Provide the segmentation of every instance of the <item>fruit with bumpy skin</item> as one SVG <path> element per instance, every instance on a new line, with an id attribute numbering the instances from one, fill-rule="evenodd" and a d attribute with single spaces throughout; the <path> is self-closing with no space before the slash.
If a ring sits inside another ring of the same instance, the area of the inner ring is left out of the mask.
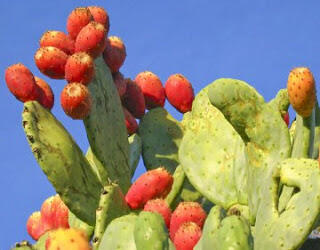
<path id="1" fill-rule="evenodd" d="M 46 224 L 50 229 L 65 228 L 69 228 L 68 217 L 69 211 L 67 207 L 60 198 L 59 195 L 55 195 L 50 197 L 44 201 L 41 207 L 41 219 L 42 223 Z"/>
<path id="2" fill-rule="evenodd" d="M 92 249 L 90 245 L 86 235 L 84 231 L 71 228 L 69 229 L 58 229 L 54 231 L 50 232 L 45 244 L 46 250 L 58 250 L 56 249 L 63 250 L 90 250 Z"/>
<path id="3" fill-rule="evenodd" d="M 127 129 L 128 135 L 131 135 L 135 133 L 138 129 L 138 124 L 137 122 L 130 112 L 124 107 L 122 107 L 123 109 L 125 120 L 126 127 Z"/>
<path id="4" fill-rule="evenodd" d="M 45 75 L 51 78 L 56 79 L 64 79 L 65 71 L 65 65 L 69 56 L 66 53 L 59 49 L 55 47 L 51 46 L 46 46 L 48 47 L 42 47 L 38 49 L 34 57 L 35 61 L 36 64 L 39 70 Z"/>
<path id="5" fill-rule="evenodd" d="M 91 109 L 92 102 L 90 93 L 85 85 L 75 82 L 71 82 L 73 83 L 68 83 L 64 88 L 62 92 L 60 97 L 61 105 L 65 113 L 73 119 L 78 119 L 82 120 L 86 118 L 89 114 Z"/>
<path id="6" fill-rule="evenodd" d="M 49 84 L 42 79 L 38 77 L 35 76 L 35 81 L 38 86 L 42 91 L 41 95 L 38 99 L 38 101 L 41 105 L 50 110 L 51 110 L 54 104 L 54 95 L 52 90 Z"/>
<path id="7" fill-rule="evenodd" d="M 179 204 L 172 214 L 170 222 L 170 237 L 174 242 L 174 238 L 176 233 L 182 224 L 186 222 L 193 222 L 197 224 L 200 228 L 202 228 L 206 218 L 206 213 L 199 203 L 195 202 L 180 202 Z"/>
<path id="8" fill-rule="evenodd" d="M 120 97 L 120 99 L 122 99 L 126 91 L 127 83 L 127 82 L 124 78 L 121 72 L 117 72 L 113 74 L 112 73 L 113 80 L 116 87 L 119 95 Z"/>
<path id="9" fill-rule="evenodd" d="M 128 191 L 125 197 L 127 203 L 131 209 L 137 209 L 141 208 L 145 205 L 147 201 L 157 198 L 164 198 L 170 192 L 173 182 L 173 178 L 164 168 L 160 167 L 153 170 L 148 171 L 140 176 L 133 184 Z"/>
<path id="10" fill-rule="evenodd" d="M 192 222 L 186 222 L 181 225 L 177 231 L 174 238 L 174 244 L 176 248 L 176 250 L 193 250 L 195 246 L 201 237 L 202 233 L 201 229 L 196 223 Z"/>
<path id="11" fill-rule="evenodd" d="M 106 29 L 106 33 L 108 33 L 110 26 L 109 20 L 109 16 L 106 10 L 103 8 L 99 6 L 88 6 L 88 8 L 90 11 L 93 17 L 94 21 L 98 22 L 99 23 L 103 24 Z"/>
<path id="12" fill-rule="evenodd" d="M 89 9 L 85 7 L 81 7 L 74 9 L 70 14 L 67 19 L 67 30 L 70 36 L 74 41 L 81 30 L 84 27 L 91 21 L 93 21 L 93 17 Z"/>
<path id="13" fill-rule="evenodd" d="M 69 82 L 79 82 L 82 84 L 87 85 L 90 83 L 94 76 L 94 61 L 92 57 L 88 54 L 84 52 L 77 52 L 70 56 L 67 61 L 65 67 L 65 79 Z"/>
<path id="14" fill-rule="evenodd" d="M 74 40 L 72 40 L 70 36 L 61 31 L 57 31 L 51 30 L 46 32 L 45 32 L 40 39 L 39 44 L 40 42 L 40 47 L 44 47 L 51 46 L 55 47 L 61 50 L 67 54 L 69 55 L 73 54 L 74 50 Z"/>
<path id="15" fill-rule="evenodd" d="M 164 220 L 167 227 L 168 229 L 170 225 L 171 211 L 171 210 L 166 200 L 162 199 L 152 199 L 154 200 L 149 200 L 145 205 L 143 210 L 146 211 L 158 213 L 162 216 Z"/>
<path id="16" fill-rule="evenodd" d="M 33 238 L 31 239 L 37 240 L 46 232 L 51 229 L 50 228 L 50 227 L 44 223 L 42 221 L 42 217 L 40 211 L 38 211 L 33 213 L 32 213 L 30 217 L 28 218 L 26 226 L 28 234 Z"/>
<path id="17" fill-rule="evenodd" d="M 289 112 L 287 112 L 282 116 L 283 118 L 283 119 L 287 125 L 288 127 L 289 125 L 290 120 L 289 117 Z"/>
<path id="18" fill-rule="evenodd" d="M 112 73 L 114 73 L 118 72 L 120 68 L 123 64 L 125 60 L 126 56 L 126 48 L 123 42 L 119 37 L 115 36 L 111 36 L 107 38 L 106 43 L 106 47 L 103 53 L 103 57 L 105 62 L 108 66 L 110 69 Z"/>
<path id="19" fill-rule="evenodd" d="M 140 88 L 135 82 L 128 78 L 126 80 L 126 91 L 123 97 L 123 103 L 124 105 L 130 112 L 135 118 L 141 119 L 145 113 L 145 102 L 143 94 Z"/>
<path id="20" fill-rule="evenodd" d="M 316 98 L 315 81 L 311 72 L 308 68 L 304 67 L 298 67 L 291 70 L 288 79 L 287 86 L 290 103 L 297 113 L 301 116 L 305 118 L 310 116 L 315 103 Z"/>
<path id="21" fill-rule="evenodd" d="M 167 80 L 165 84 L 165 93 L 167 98 L 171 105 L 175 107 L 179 112 L 184 113 L 185 113 L 191 110 L 194 97 L 194 91 L 191 84 L 187 78 L 181 74 L 175 74 L 170 76 Z"/>
<path id="22" fill-rule="evenodd" d="M 38 100 L 41 94 L 41 91 L 36 83 L 33 75 L 31 71 L 24 65 L 20 63 L 9 66 L 6 70 L 5 73 L 5 78 L 7 86 L 10 91 L 19 101 L 24 102 L 34 100 Z"/>
<path id="23" fill-rule="evenodd" d="M 137 84 L 141 89 L 145 99 L 146 107 L 147 109 L 151 109 L 157 107 L 163 107 L 165 102 L 165 91 L 160 80 L 158 76 L 153 73 L 149 71 L 145 71 L 140 73 L 136 76 L 135 81 Z"/>
<path id="24" fill-rule="evenodd" d="M 75 52 L 85 52 L 89 54 L 94 58 L 98 57 L 104 50 L 106 45 L 106 30 L 104 26 L 100 23 L 92 21 L 91 22 L 81 29 L 75 41 Z"/>

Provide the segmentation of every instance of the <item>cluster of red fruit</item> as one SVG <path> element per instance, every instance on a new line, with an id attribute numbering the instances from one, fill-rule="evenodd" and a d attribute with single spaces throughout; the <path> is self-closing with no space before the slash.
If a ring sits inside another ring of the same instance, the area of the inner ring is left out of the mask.
<path id="1" fill-rule="evenodd" d="M 63 89 L 60 96 L 61 105 L 65 113 L 73 119 L 84 119 L 89 115 L 92 103 L 91 95 L 87 87 L 95 76 L 94 59 L 102 54 L 104 60 L 111 72 L 123 106 L 128 134 L 136 132 L 138 125 L 135 119 L 141 119 L 147 109 L 158 107 L 163 107 L 166 99 L 179 111 L 184 113 L 190 110 L 194 96 L 193 88 L 188 80 L 182 74 L 174 74 L 169 77 L 164 88 L 158 76 L 148 71 L 138 74 L 134 81 L 123 76 L 119 70 L 126 58 L 126 47 L 120 38 L 115 36 L 108 36 L 110 26 L 108 13 L 102 7 L 94 6 L 75 8 L 67 18 L 67 34 L 61 31 L 48 31 L 43 34 L 40 40 L 40 47 L 35 54 L 34 59 L 39 70 L 45 75 L 53 79 L 65 79 L 68 83 Z M 7 67 L 5 78 L 9 89 L 17 99 L 23 102 L 36 100 L 46 108 L 51 109 L 54 103 L 54 95 L 50 87 L 44 80 L 33 76 L 32 72 L 25 66 L 20 63 Z"/>
<path id="2" fill-rule="evenodd" d="M 163 218 L 170 234 L 170 238 L 173 242 L 177 250 L 192 250 L 201 237 L 203 227 L 207 214 L 198 202 L 180 202 L 173 212 L 171 210 L 165 199 L 165 198 L 170 191 L 173 183 L 173 177 L 163 168 L 158 168 L 153 170 L 148 171 L 140 176 L 133 184 L 128 191 L 125 197 L 127 203 L 131 209 L 142 209 L 146 211 L 159 213 Z"/>

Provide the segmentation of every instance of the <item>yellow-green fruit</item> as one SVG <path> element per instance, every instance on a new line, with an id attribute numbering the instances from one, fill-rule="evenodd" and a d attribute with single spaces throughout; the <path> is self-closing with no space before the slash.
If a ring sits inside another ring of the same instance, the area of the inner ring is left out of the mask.
<path id="1" fill-rule="evenodd" d="M 46 241 L 46 250 L 91 250 L 91 247 L 84 231 L 72 228 L 66 229 L 61 228 L 54 231 L 50 232 L 48 239 Z"/>
<path id="2" fill-rule="evenodd" d="M 310 116 L 315 103 L 316 97 L 315 82 L 313 76 L 311 72 L 308 68 L 304 67 L 298 67 L 291 70 L 288 79 L 287 86 L 290 103 L 299 115 L 305 118 Z"/>

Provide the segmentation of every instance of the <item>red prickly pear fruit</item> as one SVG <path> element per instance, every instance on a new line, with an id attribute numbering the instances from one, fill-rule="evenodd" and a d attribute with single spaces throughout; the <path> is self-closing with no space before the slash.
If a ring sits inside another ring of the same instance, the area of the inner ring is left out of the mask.
<path id="1" fill-rule="evenodd" d="M 149 71 L 145 71 L 140 73 L 136 76 L 135 81 L 137 84 L 141 89 L 145 99 L 146 107 L 149 110 L 156 107 L 163 107 L 165 102 L 165 91 L 160 80 L 157 75 Z"/>
<path id="2" fill-rule="evenodd" d="M 64 88 L 61 93 L 60 99 L 61 105 L 64 111 L 67 115 L 73 119 L 78 119 L 82 120 L 86 118 L 89 114 L 91 109 L 92 101 L 90 93 L 88 89 L 85 85 L 75 82 L 71 82 L 73 83 L 68 83 Z"/>
<path id="3" fill-rule="evenodd" d="M 165 84 L 165 90 L 166 96 L 171 105 L 175 107 L 179 112 L 184 113 L 190 111 L 192 107 L 192 103 L 194 99 L 194 91 L 191 84 L 187 78 L 181 74 L 172 74 L 167 80 Z"/>
<path id="4" fill-rule="evenodd" d="M 74 50 L 74 41 L 68 35 L 61 31 L 48 31 L 44 33 L 40 39 L 40 47 L 44 47 L 51 46 L 55 47 L 61 50 L 67 54 L 69 55 L 73 54 Z"/>
<path id="5" fill-rule="evenodd" d="M 163 199 L 152 199 L 154 200 L 149 200 L 145 205 L 143 210 L 146 211 L 158 213 L 162 216 L 164 220 L 167 227 L 168 229 L 170 225 L 171 211 L 171 210 L 167 202 Z"/>
<path id="6" fill-rule="evenodd" d="M 59 195 L 55 195 L 50 197 L 44 201 L 41 207 L 41 217 L 42 223 L 46 223 L 45 224 L 52 229 L 56 229 L 61 227 L 64 228 L 69 228 L 68 217 L 68 215 L 69 211 L 67 207 L 60 198 Z"/>
<path id="7" fill-rule="evenodd" d="M 10 91 L 19 101 L 23 102 L 36 100 L 40 97 L 41 93 L 41 91 L 36 83 L 36 82 L 32 73 L 27 67 L 20 63 L 9 66 L 6 70 L 5 73 L 5 78 L 7 86 Z"/>
<path id="8" fill-rule="evenodd" d="M 30 217 L 28 218 L 27 223 L 26 225 L 28 234 L 33 238 L 31 239 L 37 240 L 46 232 L 50 230 L 51 229 L 40 220 L 42 219 L 40 211 L 38 211 L 33 213 L 32 213 Z"/>
<path id="9" fill-rule="evenodd" d="M 127 129 L 128 135 L 131 135 L 135 133 L 138 129 L 138 124 L 137 122 L 130 112 L 124 107 L 122 107 L 123 109 L 125 120 L 126 127 Z"/>
<path id="10" fill-rule="evenodd" d="M 138 209 L 143 208 L 146 202 L 152 199 L 159 198 L 163 198 L 170 192 L 173 182 L 173 178 L 164 168 L 160 167 L 159 168 L 148 171 L 140 176 L 133 184 L 128 191 L 125 197 L 127 203 L 131 209 Z"/>
<path id="11" fill-rule="evenodd" d="M 117 89 L 118 93 L 120 97 L 120 99 L 122 99 L 126 91 L 127 83 L 122 74 L 123 73 L 117 72 L 112 75 L 114 83 Z"/>
<path id="12" fill-rule="evenodd" d="M 70 56 L 67 61 L 65 67 L 65 79 L 69 82 L 79 82 L 82 84 L 87 85 L 90 83 L 94 76 L 95 71 L 94 70 L 94 61 L 92 57 L 88 54 L 84 52 L 77 52 Z"/>
<path id="13" fill-rule="evenodd" d="M 103 53 L 103 57 L 105 62 L 108 66 L 110 69 L 112 73 L 114 73 L 118 72 L 120 68 L 123 64 L 125 60 L 126 56 L 126 48 L 122 40 L 118 37 L 114 36 L 111 36 L 107 38 L 106 43 L 106 47 Z"/>
<path id="14" fill-rule="evenodd" d="M 82 230 L 77 229 L 73 228 L 65 229 L 61 228 L 56 230 L 52 231 L 49 232 L 48 237 L 46 240 L 45 245 L 45 249 L 48 250 L 89 250 L 93 249 L 91 247 L 88 239 L 85 232 Z"/>
<path id="15" fill-rule="evenodd" d="M 174 243 L 176 250 L 193 250 L 195 246 L 200 239 L 202 234 L 202 230 L 201 229 L 196 223 L 192 222 L 186 222 L 181 225 L 177 231 L 174 238 Z"/>
<path id="16" fill-rule="evenodd" d="M 290 103 L 297 113 L 301 116 L 305 118 L 310 116 L 316 100 L 316 96 L 315 81 L 313 76 L 311 72 L 308 68 L 304 67 L 297 67 L 292 70 L 289 74 L 287 85 L 288 94 Z"/>
<path id="17" fill-rule="evenodd" d="M 94 20 L 92 15 L 89 9 L 85 7 L 81 7 L 74 9 L 69 15 L 67 19 L 67 30 L 71 38 L 71 39 L 75 40 L 77 36 L 83 27 L 84 27 L 90 22 Z"/>
<path id="18" fill-rule="evenodd" d="M 89 6 L 88 8 L 90 11 L 93 17 L 94 21 L 95 21 L 102 24 L 106 29 L 106 33 L 110 32 L 109 31 L 110 25 L 109 20 L 109 16 L 106 10 L 103 8 L 99 6 Z"/>
<path id="19" fill-rule="evenodd" d="M 286 112 L 282 117 L 285 122 L 289 128 L 289 123 L 290 121 L 289 116 L 289 112 Z"/>
<path id="20" fill-rule="evenodd" d="M 55 47 L 51 46 L 46 46 L 48 47 L 42 47 L 38 49 L 34 57 L 35 61 L 36 64 L 39 70 L 45 75 L 53 79 L 64 79 L 65 71 L 65 65 L 69 56 L 66 53 L 59 49 Z"/>
<path id="21" fill-rule="evenodd" d="M 36 83 L 42 91 L 41 97 L 39 99 L 38 97 L 38 102 L 43 106 L 48 109 L 51 110 L 54 104 L 54 95 L 52 90 L 49 84 L 42 79 L 38 77 L 35 76 L 35 81 Z"/>
<path id="22" fill-rule="evenodd" d="M 195 202 L 180 202 L 179 204 L 172 214 L 170 222 L 170 236 L 171 240 L 175 240 L 174 239 L 175 234 L 181 225 L 186 222 L 193 222 L 197 224 L 200 228 L 202 228 L 207 215 L 206 214 L 206 213 L 199 203 Z"/>
<path id="23" fill-rule="evenodd" d="M 85 52 L 89 54 L 94 58 L 98 57 L 104 50 L 106 45 L 106 31 L 105 27 L 101 24 L 97 22 L 92 21 L 84 27 L 82 28 L 77 37 L 75 43 L 75 52 Z"/>
<path id="24" fill-rule="evenodd" d="M 139 86 L 133 81 L 127 77 L 126 82 L 126 91 L 123 97 L 123 103 L 124 105 L 130 112 L 134 117 L 140 119 L 144 116 L 145 112 L 145 102 L 143 94 Z"/>

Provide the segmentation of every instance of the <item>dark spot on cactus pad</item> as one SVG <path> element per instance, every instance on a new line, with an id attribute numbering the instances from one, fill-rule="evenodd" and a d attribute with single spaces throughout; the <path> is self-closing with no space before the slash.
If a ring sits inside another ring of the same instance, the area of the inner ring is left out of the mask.
<path id="1" fill-rule="evenodd" d="M 97 241 L 99 240 L 98 237 L 94 237 L 93 239 L 93 243 L 99 242 Z"/>
<path id="2" fill-rule="evenodd" d="M 34 139 L 33 136 L 29 135 L 27 135 L 27 137 L 30 143 L 34 143 Z"/>
<path id="3" fill-rule="evenodd" d="M 241 211 L 236 208 L 232 208 L 231 210 L 230 208 L 230 215 L 242 216 L 241 215 Z"/>
<path id="4" fill-rule="evenodd" d="M 28 108 L 26 107 L 24 107 L 23 112 L 24 113 L 25 112 L 29 112 Z"/>
<path id="5" fill-rule="evenodd" d="M 97 211 L 101 211 L 102 209 L 102 207 L 100 205 L 97 209 Z"/>
<path id="6" fill-rule="evenodd" d="M 25 126 L 29 123 L 27 121 L 23 121 L 23 122 L 22 126 L 23 124 L 23 128 L 25 128 Z"/>
<path id="7" fill-rule="evenodd" d="M 37 159 L 40 159 L 41 157 L 41 152 L 39 148 L 33 148 L 32 152 L 35 154 Z"/>
<path id="8" fill-rule="evenodd" d="M 104 189 L 102 189 L 101 194 L 104 195 L 108 194 L 108 191 Z"/>

